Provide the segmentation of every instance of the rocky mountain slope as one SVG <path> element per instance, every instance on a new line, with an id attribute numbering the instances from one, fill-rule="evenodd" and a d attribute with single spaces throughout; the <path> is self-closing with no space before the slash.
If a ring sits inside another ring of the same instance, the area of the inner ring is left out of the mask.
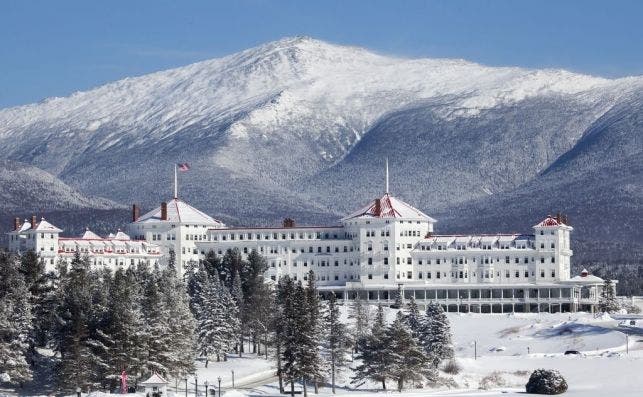
<path id="1" fill-rule="evenodd" d="M 52 174 L 86 194 L 102 196 L 123 203 L 135 201 L 151 207 L 171 194 L 172 164 L 179 161 L 192 163 L 192 171 L 181 175 L 180 195 L 206 211 L 233 224 L 271 223 L 289 215 L 301 222 L 331 222 L 383 191 L 383 158 L 390 157 L 393 193 L 440 219 L 439 230 L 488 230 L 500 226 L 523 231 L 549 211 L 569 211 L 580 224 L 596 225 L 599 212 L 593 210 L 593 203 L 606 203 L 600 218 L 610 227 L 579 230 L 580 238 L 595 242 L 624 221 L 628 226 L 614 234 L 635 242 L 630 232 L 637 229 L 633 216 L 641 217 L 641 97 L 643 78 L 604 79 L 557 70 L 534 70 L 511 67 L 488 67 L 461 60 L 431 59 L 407 59 L 381 55 L 359 48 L 334 45 L 308 38 L 287 38 L 225 57 L 153 74 L 126 79 L 63 98 L 52 98 L 36 104 L 0 110 L 0 157 L 29 163 Z"/>

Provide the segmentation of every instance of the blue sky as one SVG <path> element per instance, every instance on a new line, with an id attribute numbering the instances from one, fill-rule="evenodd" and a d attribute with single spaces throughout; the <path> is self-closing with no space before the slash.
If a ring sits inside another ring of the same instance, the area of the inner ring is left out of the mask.
<path id="1" fill-rule="evenodd" d="M 455 1 L 383 1 L 379 0 L 299 1 L 238 0 L 220 1 L 120 1 L 49 1 L 7 0 L 0 3 L 0 108 L 33 102 L 52 96 L 63 96 L 128 76 L 138 75 L 224 55 L 287 36 L 306 35 L 336 43 L 363 46 L 379 52 L 414 57 L 449 57 L 462 58 L 490 65 L 515 65 L 529 67 L 559 67 L 575 71 L 610 77 L 643 74 L 643 1 L 563 1 Z"/>

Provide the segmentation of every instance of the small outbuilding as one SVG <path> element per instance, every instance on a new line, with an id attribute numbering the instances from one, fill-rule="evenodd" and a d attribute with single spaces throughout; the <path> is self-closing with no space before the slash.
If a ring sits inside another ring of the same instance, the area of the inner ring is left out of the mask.
<path id="1" fill-rule="evenodd" d="M 155 373 L 150 378 L 143 382 L 138 383 L 140 386 L 144 387 L 144 390 L 146 397 L 163 397 L 167 395 L 167 386 L 168 382 L 159 375 Z"/>

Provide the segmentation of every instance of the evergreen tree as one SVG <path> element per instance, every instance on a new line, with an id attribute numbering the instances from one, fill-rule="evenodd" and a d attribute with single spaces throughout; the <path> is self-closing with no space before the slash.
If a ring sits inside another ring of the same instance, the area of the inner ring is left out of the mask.
<path id="1" fill-rule="evenodd" d="M 420 381 L 426 377 L 432 381 L 437 380 L 437 370 L 428 368 L 429 359 L 424 352 L 417 339 L 413 337 L 412 332 L 401 312 L 398 312 L 396 320 L 389 326 L 386 332 L 386 343 L 387 355 L 390 361 L 390 367 L 389 372 L 391 377 L 397 381 L 398 391 L 401 392 L 406 381 Z"/>
<path id="2" fill-rule="evenodd" d="M 210 279 L 213 279 L 215 275 L 219 277 L 219 269 L 221 269 L 221 258 L 219 258 L 213 250 L 209 250 L 206 254 L 204 259 L 202 263 L 206 272 Z"/>
<path id="3" fill-rule="evenodd" d="M 598 308 L 600 312 L 611 313 L 618 312 L 620 309 L 620 305 L 616 298 L 613 284 L 610 278 L 605 278 L 602 289 L 600 294 Z"/>
<path id="4" fill-rule="evenodd" d="M 419 338 L 422 331 L 422 318 L 420 314 L 419 309 L 413 296 L 411 298 L 408 305 L 408 310 L 406 315 L 405 320 L 411 331 L 414 338 Z"/>
<path id="5" fill-rule="evenodd" d="M 89 261 L 85 258 L 81 258 L 77 251 L 71 263 L 70 268 L 61 281 L 61 290 L 57 316 L 58 326 L 56 333 L 58 342 L 56 346 L 61 356 L 56 373 L 58 377 L 58 384 L 64 391 L 71 391 L 78 387 L 84 388 L 98 385 L 100 381 L 96 365 L 102 365 L 104 359 L 96 353 L 95 347 L 98 342 L 91 337 L 90 326 L 92 319 L 92 302 L 91 279 L 89 273 Z"/>
<path id="6" fill-rule="evenodd" d="M 236 248 L 232 249 L 228 249 L 225 254 L 222 260 L 218 264 L 217 272 L 222 283 L 230 290 L 232 286 L 233 281 L 235 272 L 242 273 L 244 266 L 244 262 L 241 255 L 240 251 Z"/>
<path id="7" fill-rule="evenodd" d="M 320 314 L 321 308 L 318 291 L 317 291 L 314 272 L 311 270 L 308 274 L 307 281 L 307 285 L 304 292 L 304 299 L 301 303 L 297 302 L 299 311 L 297 321 L 301 330 L 299 334 L 301 351 L 300 352 L 301 356 L 299 360 L 303 374 L 304 382 L 304 395 L 307 391 L 306 380 L 314 380 L 315 391 L 317 393 L 318 389 L 318 382 L 322 375 L 322 361 L 319 352 L 319 342 L 321 339 L 321 318 Z"/>
<path id="8" fill-rule="evenodd" d="M 161 276 L 159 268 L 155 268 L 154 271 L 149 274 L 147 282 L 144 287 L 144 291 L 142 301 L 142 311 L 145 327 L 145 334 L 149 336 L 147 346 L 147 351 L 145 355 L 147 357 L 146 370 L 147 373 L 157 373 L 164 377 L 168 377 L 170 370 L 169 366 L 172 361 L 170 352 L 173 350 L 169 324 L 172 320 L 167 305 L 159 288 L 159 281 Z"/>
<path id="9" fill-rule="evenodd" d="M 369 306 L 365 304 L 361 298 L 360 292 L 358 291 L 355 298 L 350 307 L 350 315 L 354 320 L 353 334 L 354 336 L 354 352 L 359 352 L 358 347 L 365 339 L 369 335 L 370 317 L 370 313 Z"/>
<path id="10" fill-rule="evenodd" d="M 244 306 L 244 297 L 242 289 L 241 278 L 237 270 L 233 275 L 233 280 L 230 292 L 234 302 L 236 309 L 237 314 L 236 316 L 239 323 L 238 329 L 239 331 L 237 336 L 236 334 L 236 339 L 238 343 L 236 349 L 240 355 L 243 353 L 243 344 L 245 332 L 246 328 L 242 326 L 246 319 L 243 312 Z"/>
<path id="11" fill-rule="evenodd" d="M 198 350 L 201 355 L 206 357 L 206 367 L 209 355 L 216 355 L 218 362 L 222 357 L 226 360 L 226 355 L 239 340 L 240 325 L 236 303 L 228 290 L 216 276 L 203 286 L 200 298 L 202 302 L 196 317 L 198 325 L 198 334 L 197 338 Z"/>
<path id="12" fill-rule="evenodd" d="M 433 367 L 437 368 L 442 361 L 446 359 L 450 359 L 454 357 L 454 353 L 451 338 L 450 324 L 442 306 L 432 301 L 427 307 L 426 314 L 420 335 L 420 340 L 421 344 L 428 356 Z"/>
<path id="13" fill-rule="evenodd" d="M 109 317 L 109 327 L 106 331 L 113 342 L 110 354 L 111 378 L 116 379 L 124 369 L 129 375 L 133 384 L 137 381 L 136 374 L 144 374 L 147 368 L 148 358 L 147 354 L 149 350 L 147 344 L 151 337 L 145 331 L 141 306 L 142 301 L 138 284 L 133 269 L 124 270 L 118 269 L 114 274 L 112 290 L 110 294 Z"/>
<path id="14" fill-rule="evenodd" d="M 260 334 L 264 337 L 269 326 L 272 308 L 270 304 L 273 300 L 271 288 L 264 283 L 264 272 L 268 269 L 267 261 L 256 250 L 252 250 L 248 256 L 240 274 L 244 303 L 241 313 L 241 318 L 243 325 L 243 329 L 247 329 L 251 335 L 253 343 L 256 347 Z M 256 350 L 260 354 L 260 348 Z"/>
<path id="15" fill-rule="evenodd" d="M 32 375 L 31 369 L 27 361 L 28 350 L 32 332 L 31 296 L 24 276 L 19 272 L 19 264 L 16 258 L 5 253 L 0 253 L 0 376 L 10 382 L 19 385 L 31 379 Z"/>
<path id="16" fill-rule="evenodd" d="M 351 343 L 346 325 L 341 322 L 339 310 L 337 304 L 335 295 L 331 293 L 328 300 L 325 320 L 326 330 L 326 346 L 331 375 L 331 384 L 332 392 L 336 393 L 335 383 L 336 373 L 347 365 L 346 358 Z"/>
<path id="17" fill-rule="evenodd" d="M 360 353 L 357 358 L 361 360 L 361 364 L 354 369 L 354 375 L 351 382 L 358 386 L 362 385 L 369 379 L 377 382 L 381 382 L 383 390 L 386 390 L 386 380 L 391 376 L 391 363 L 390 352 L 387 348 L 388 342 L 386 334 L 386 325 L 382 306 L 378 305 L 377 313 L 375 317 L 370 335 L 360 342 L 359 349 Z"/>
<path id="18" fill-rule="evenodd" d="M 178 276 L 174 268 L 169 268 L 161 271 L 159 282 L 159 289 L 162 293 L 163 297 L 163 303 L 167 310 L 168 322 L 167 333 L 169 349 L 166 352 L 166 356 L 164 364 L 168 371 L 168 375 L 174 378 L 178 378 L 194 372 L 195 347 L 196 345 L 195 336 L 196 324 L 195 319 L 190 311 L 189 302 L 186 285 Z"/>
<path id="19" fill-rule="evenodd" d="M 393 308 L 399 309 L 403 308 L 404 304 L 402 286 L 401 284 L 398 284 L 398 288 L 395 293 L 394 296 L 394 305 L 390 306 Z"/>
<path id="20" fill-rule="evenodd" d="M 300 283 L 296 286 L 289 276 L 285 276 L 280 279 L 278 293 L 278 301 L 281 305 L 280 330 L 278 333 L 280 339 L 278 343 L 280 347 L 280 353 L 281 374 L 284 379 L 291 384 L 291 392 L 294 396 L 294 382 L 300 379 L 304 376 L 303 370 L 300 364 L 301 353 L 301 349 L 306 348 L 301 345 L 300 335 L 301 331 L 300 312 L 299 308 L 305 300 L 305 293 Z"/>
<path id="21" fill-rule="evenodd" d="M 32 250 L 28 250 L 20 256 L 20 272 L 24 275 L 24 280 L 30 293 L 30 300 L 33 316 L 33 326 L 29 341 L 30 355 L 35 355 L 35 346 L 45 346 L 47 339 L 47 333 L 46 331 L 50 324 L 47 324 L 48 312 L 52 308 L 48 303 L 47 298 L 51 287 L 47 276 L 45 273 L 45 262 Z"/>

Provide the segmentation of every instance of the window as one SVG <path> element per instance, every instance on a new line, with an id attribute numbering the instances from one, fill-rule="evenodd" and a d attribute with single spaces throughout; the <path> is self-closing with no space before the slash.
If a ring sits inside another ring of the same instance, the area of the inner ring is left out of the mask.
<path id="1" fill-rule="evenodd" d="M 368 258 L 367 261 L 368 265 L 372 265 L 372 258 Z"/>
<path id="2" fill-rule="evenodd" d="M 408 271 L 407 273 L 407 277 L 408 279 L 412 279 L 412 271 Z"/>
<path id="3" fill-rule="evenodd" d="M 384 265 L 388 265 L 389 264 L 388 261 L 389 258 L 384 258 L 383 261 Z"/>
<path id="4" fill-rule="evenodd" d="M 524 277 L 527 278 L 529 277 L 529 272 L 527 271 L 524 272 Z"/>
<path id="5" fill-rule="evenodd" d="M 388 279 L 389 277 L 388 273 L 385 273 L 384 275 L 384 279 Z"/>
<path id="6" fill-rule="evenodd" d="M 368 279 L 371 280 L 372 280 L 373 277 L 372 274 L 368 274 Z"/>
<path id="7" fill-rule="evenodd" d="M 407 264 L 410 265 L 412 264 L 412 259 L 413 258 L 409 257 L 407 259 Z"/>

